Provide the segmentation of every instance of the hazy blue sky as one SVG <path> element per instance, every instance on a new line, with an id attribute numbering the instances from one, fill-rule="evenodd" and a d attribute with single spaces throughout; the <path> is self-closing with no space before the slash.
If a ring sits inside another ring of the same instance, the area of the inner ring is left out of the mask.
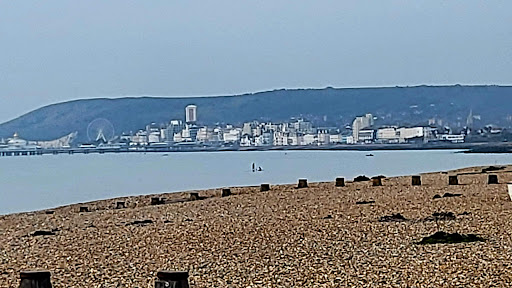
<path id="1" fill-rule="evenodd" d="M 125 1 L 0 1 L 0 122 L 7 120 L 44 105 L 71 99 L 97 97 L 115 97 L 127 95 L 152 95 L 173 96 L 235 94 L 280 88 L 382 86 L 429 84 L 510 84 L 512 73 L 512 1 L 411 1 L 344 1 L 300 0 L 280 1 Z"/>

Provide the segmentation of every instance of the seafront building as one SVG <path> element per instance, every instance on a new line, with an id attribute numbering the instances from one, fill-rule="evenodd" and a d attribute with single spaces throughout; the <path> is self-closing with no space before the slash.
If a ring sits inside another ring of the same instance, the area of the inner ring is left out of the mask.
<path id="1" fill-rule="evenodd" d="M 113 141 L 101 145 L 113 145 L 117 143 L 136 149 L 147 147 L 157 147 L 162 148 L 175 146 L 192 147 L 259 147 L 282 146 L 310 146 L 383 144 L 425 143 L 439 141 L 458 143 L 465 142 L 466 133 L 455 134 L 447 127 L 437 127 L 432 123 L 440 121 L 428 118 L 428 123 L 433 125 L 402 127 L 404 126 L 378 126 L 374 121 L 379 119 L 368 113 L 363 116 L 358 116 L 352 121 L 352 125 L 344 124 L 338 127 L 315 127 L 312 122 L 303 117 L 293 118 L 286 122 L 266 122 L 252 121 L 243 123 L 239 125 L 225 124 L 219 124 L 211 126 L 202 125 L 198 122 L 197 105 L 187 105 L 185 109 L 184 120 L 174 119 L 165 124 L 151 123 L 144 128 L 115 137 Z M 4 141 L 0 141 L 0 149 L 24 149 L 28 147 L 34 149 L 71 148 L 76 132 L 52 141 L 28 141 L 20 138 L 18 134 Z M 488 125 L 483 132 L 493 135 L 502 133 L 502 129 Z M 469 125 L 474 117 L 471 112 L 467 122 Z M 92 147 L 101 144 L 86 143 Z M 81 147 L 79 142 L 75 147 Z"/>

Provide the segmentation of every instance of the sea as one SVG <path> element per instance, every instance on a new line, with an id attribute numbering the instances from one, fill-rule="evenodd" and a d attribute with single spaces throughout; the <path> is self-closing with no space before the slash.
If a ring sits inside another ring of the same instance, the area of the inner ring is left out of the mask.
<path id="1" fill-rule="evenodd" d="M 39 210 L 70 204 L 117 197 L 224 187 L 261 185 L 261 183 L 278 184 L 296 183 L 299 178 L 306 178 L 309 182 L 332 181 L 337 177 L 344 177 L 349 180 L 358 175 L 374 176 L 378 175 L 395 176 L 447 170 L 472 166 L 512 164 L 512 154 L 465 154 L 458 150 L 418 150 L 410 151 L 264 151 L 141 153 L 85 154 L 0 157 L 0 214 L 6 214 Z M 256 172 L 252 170 L 253 162 Z"/>

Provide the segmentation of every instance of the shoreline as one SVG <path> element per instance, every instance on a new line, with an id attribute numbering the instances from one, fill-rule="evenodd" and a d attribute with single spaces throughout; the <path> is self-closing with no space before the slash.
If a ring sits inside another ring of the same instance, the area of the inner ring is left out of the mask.
<path id="1" fill-rule="evenodd" d="M 145 194 L 131 195 L 97 199 L 81 202 L 77 202 L 46 208 L 28 211 L 24 211 L 4 214 L 0 214 L 0 220 L 5 216 L 29 214 L 35 214 L 44 213 L 48 211 L 77 209 L 81 206 L 87 206 L 96 207 L 90 211 L 114 209 L 117 201 L 128 202 L 132 204 L 131 208 L 135 208 L 144 201 L 150 203 L 151 198 L 155 197 L 164 198 L 170 202 L 162 204 L 170 204 L 189 201 L 189 195 L 192 193 L 199 193 L 206 198 L 217 197 L 221 190 L 225 188 L 229 188 L 237 193 L 244 190 L 248 190 L 252 193 L 257 192 L 261 187 L 257 185 L 244 185 L 240 186 L 236 185 L 234 186 L 216 187 L 201 189 L 183 190 L 171 192 L 165 192 Z M 445 171 L 429 171 L 420 173 L 415 175 L 446 174 L 454 174 L 463 173 L 468 170 L 477 170 L 489 167 L 503 167 L 510 168 L 512 173 L 512 164 L 508 165 L 472 166 Z M 285 187 L 292 188 L 296 186 L 296 183 L 282 183 L 278 184 L 262 183 L 271 185 L 271 187 Z M 411 175 L 396 175 L 392 176 L 380 175 L 390 179 L 415 176 Z M 308 183 L 314 185 L 325 184 L 335 182 L 335 178 L 331 181 L 318 181 Z M 344 179 L 347 184 L 358 183 L 351 179 Z M 377 175 L 359 175 L 371 178 Z M 144 204 L 137 207 L 149 206 Z M 106 203 L 111 203 L 110 205 Z"/>
<path id="2" fill-rule="evenodd" d="M 346 181 L 344 187 L 335 187 L 334 179 L 330 182 L 309 183 L 307 188 L 298 189 L 296 184 L 271 186 L 269 191 L 260 192 L 260 186 L 230 187 L 231 196 L 221 197 L 221 189 L 211 189 L 115 198 L 63 206 L 52 209 L 4 215 L 0 219 L 0 287 L 15 287 L 21 270 L 37 268 L 52 271 L 52 282 L 55 287 L 150 287 L 154 282 L 156 270 L 183 270 L 189 272 L 191 287 L 296 287 L 306 282 L 316 287 L 377 286 L 382 287 L 411 286 L 422 287 L 485 286 L 491 282 L 497 287 L 507 287 L 512 278 L 506 267 L 512 264 L 507 252 L 512 243 L 508 230 L 512 232 L 512 222 L 502 219 L 512 219 L 512 202 L 508 195 L 506 182 L 512 181 L 512 164 L 503 167 L 480 166 L 421 174 L 421 186 L 411 186 L 411 175 L 383 178 L 381 186 L 373 186 L 371 181 L 356 182 Z M 419 240 L 440 231 L 477 235 L 484 241 L 471 243 L 419 245 Z M 497 175 L 500 184 L 487 184 L 488 175 Z M 448 185 L 448 177 L 458 175 L 458 185 Z M 450 217 L 439 220 L 434 215 L 441 212 Z M 164 198 L 164 203 L 157 203 L 150 198 Z M 460 271 L 473 276 L 460 278 Z M 88 206 L 88 212 L 79 212 L 82 206 Z M 117 202 L 124 202 L 124 207 L 117 209 Z M 190 193 L 198 193 L 193 200 Z"/>
<path id="3" fill-rule="evenodd" d="M 187 146 L 151 147 L 142 147 L 138 149 L 118 148 L 114 149 L 94 148 L 77 148 L 55 149 L 0 149 L 0 158 L 4 157 L 21 156 L 37 156 L 51 154 L 67 154 L 71 155 L 76 154 L 86 154 L 125 153 L 163 153 L 186 152 L 227 152 L 242 151 L 246 152 L 257 151 L 363 151 L 367 152 L 374 151 L 393 151 L 402 150 L 407 151 L 428 150 L 464 150 L 464 153 L 512 153 L 512 145 L 507 142 L 501 143 L 494 143 L 484 142 L 482 143 L 437 143 L 415 144 L 349 144 L 329 145 L 315 146 L 311 145 L 307 146 L 258 146 L 244 147 L 236 146 L 228 147 L 206 146 Z"/>

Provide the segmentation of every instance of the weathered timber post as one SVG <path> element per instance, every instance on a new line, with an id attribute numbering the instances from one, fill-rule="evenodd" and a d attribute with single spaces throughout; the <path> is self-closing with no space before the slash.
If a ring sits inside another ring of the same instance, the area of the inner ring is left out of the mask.
<path id="1" fill-rule="evenodd" d="M 490 175 L 488 175 L 488 184 L 499 184 L 498 179 L 498 175 L 492 174 Z"/>
<path id="2" fill-rule="evenodd" d="M 270 189 L 270 184 L 261 184 L 260 187 L 260 192 L 262 192 L 269 191 Z"/>
<path id="3" fill-rule="evenodd" d="M 451 175 L 453 176 L 449 176 L 449 185 L 459 185 L 458 180 L 458 176 L 456 175 Z"/>
<path id="4" fill-rule="evenodd" d="M 52 288 L 51 279 L 51 273 L 48 271 L 21 271 L 20 274 L 20 284 L 19 288 Z"/>
<path id="5" fill-rule="evenodd" d="M 421 180 L 421 176 L 417 175 L 418 176 L 412 176 L 412 186 L 421 186 L 422 184 Z"/>
<path id="6" fill-rule="evenodd" d="M 197 192 L 193 192 L 189 193 L 189 199 L 190 201 L 194 201 L 199 200 L 199 193 Z"/>
<path id="7" fill-rule="evenodd" d="M 335 186 L 336 187 L 344 187 L 345 185 L 345 179 L 341 177 L 337 177 L 335 181 L 336 181 Z"/>
<path id="8" fill-rule="evenodd" d="M 297 188 L 306 188 L 308 187 L 307 180 L 308 179 L 300 179 L 298 180 L 298 184 Z"/>
<path id="9" fill-rule="evenodd" d="M 151 203 L 149 204 L 154 205 L 159 205 L 164 204 L 165 201 L 161 198 L 157 197 L 151 197 Z"/>
<path id="10" fill-rule="evenodd" d="M 155 281 L 155 288 L 189 288 L 188 277 L 189 277 L 188 272 L 184 271 L 158 271 L 157 276 L 158 280 Z"/>
<path id="11" fill-rule="evenodd" d="M 382 179 L 379 177 L 374 177 L 376 178 L 372 178 L 373 187 L 374 186 L 382 186 Z"/>
<path id="12" fill-rule="evenodd" d="M 231 195 L 231 190 L 228 188 L 223 188 L 221 192 L 221 197 L 226 197 Z"/>
<path id="13" fill-rule="evenodd" d="M 89 212 L 89 208 L 86 206 L 82 206 L 79 208 L 79 212 Z"/>
<path id="14" fill-rule="evenodd" d="M 121 209 L 126 208 L 125 203 L 124 201 L 118 201 L 116 204 L 116 209 Z"/>

